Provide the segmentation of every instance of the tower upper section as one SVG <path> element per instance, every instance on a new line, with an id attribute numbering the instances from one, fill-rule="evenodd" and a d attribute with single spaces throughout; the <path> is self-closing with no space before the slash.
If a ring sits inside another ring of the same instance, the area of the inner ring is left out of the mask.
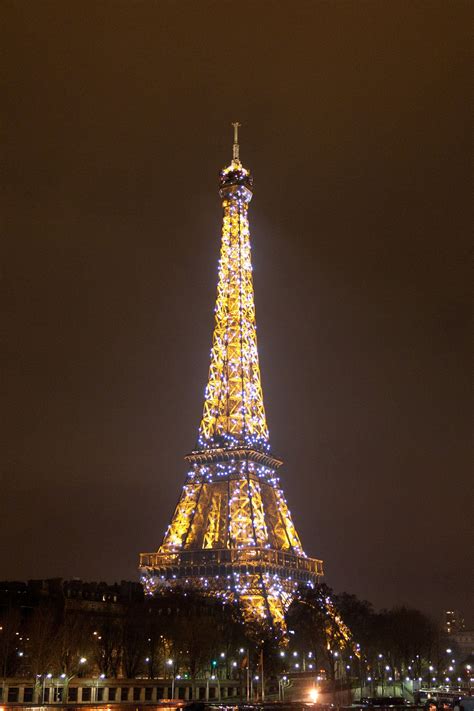
<path id="1" fill-rule="evenodd" d="M 269 437 L 264 408 L 258 355 L 248 213 L 248 205 L 252 197 L 252 178 L 248 170 L 242 166 L 239 155 L 238 124 L 234 124 L 233 158 L 231 163 L 220 172 L 220 194 L 223 206 L 223 221 L 214 327 L 208 383 L 206 389 L 203 415 L 199 431 L 198 450 L 245 447 L 267 451 Z"/>

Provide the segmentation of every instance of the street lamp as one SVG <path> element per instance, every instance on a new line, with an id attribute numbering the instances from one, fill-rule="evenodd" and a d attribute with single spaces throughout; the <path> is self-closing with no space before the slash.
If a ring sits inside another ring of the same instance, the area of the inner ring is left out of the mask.
<path id="1" fill-rule="evenodd" d="M 42 702 L 43 706 L 45 702 L 45 687 L 46 679 L 51 679 L 53 674 L 49 673 L 45 675 L 43 675 L 42 694 Z"/>
<path id="2" fill-rule="evenodd" d="M 246 657 L 243 659 L 246 660 L 246 697 L 247 703 L 250 699 L 251 695 L 250 667 L 250 660 L 249 649 L 245 650 L 243 647 L 239 649 L 240 654 L 246 654 Z"/>
<path id="3" fill-rule="evenodd" d="M 99 686 L 99 681 L 104 680 L 105 678 L 105 674 L 103 673 L 99 675 L 96 680 L 96 684 L 95 688 L 96 690 L 95 697 L 95 701 L 98 702 L 99 702 L 98 694 Z"/>
<path id="4" fill-rule="evenodd" d="M 284 677 L 279 678 L 279 701 L 284 701 L 284 690 L 287 685 L 287 676 L 282 676 Z"/>
<path id="5" fill-rule="evenodd" d="M 168 667 L 172 668 L 172 692 L 171 697 L 173 700 L 174 696 L 175 678 L 175 674 L 173 666 L 174 663 L 172 659 L 168 659 L 166 663 Z"/>

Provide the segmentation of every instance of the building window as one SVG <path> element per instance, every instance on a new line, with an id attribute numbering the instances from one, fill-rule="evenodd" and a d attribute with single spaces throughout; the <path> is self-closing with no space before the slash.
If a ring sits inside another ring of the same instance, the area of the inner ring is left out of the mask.
<path id="1" fill-rule="evenodd" d="M 33 687 L 25 687 L 24 690 L 24 702 L 32 702 L 33 700 L 33 691 L 34 691 Z"/>
<path id="2" fill-rule="evenodd" d="M 152 700 L 152 696 L 153 688 L 151 687 L 146 687 L 145 690 L 145 701 L 150 701 Z"/>
<path id="3" fill-rule="evenodd" d="M 18 702 L 19 691 L 19 687 L 9 687 L 8 690 L 8 702 Z"/>
<path id="4" fill-rule="evenodd" d="M 140 696 L 141 688 L 139 687 L 134 687 L 133 690 L 133 699 L 134 701 L 138 701 L 140 700 Z"/>
<path id="5" fill-rule="evenodd" d="M 116 696 L 117 688 L 113 687 L 110 687 L 108 691 L 108 697 L 109 701 L 114 701 L 116 700 Z"/>
<path id="6" fill-rule="evenodd" d="M 157 700 L 163 699 L 164 697 L 164 688 L 162 687 L 158 687 L 157 690 Z"/>
<path id="7" fill-rule="evenodd" d="M 91 699 L 91 687 L 83 687 L 82 690 L 82 701 L 90 701 Z"/>
<path id="8" fill-rule="evenodd" d="M 98 687 L 97 690 L 97 701 L 103 701 L 104 699 L 104 688 L 102 687 Z"/>
<path id="9" fill-rule="evenodd" d="M 71 702 L 77 702 L 78 696 L 78 688 L 76 687 L 70 687 L 68 690 L 68 701 Z"/>

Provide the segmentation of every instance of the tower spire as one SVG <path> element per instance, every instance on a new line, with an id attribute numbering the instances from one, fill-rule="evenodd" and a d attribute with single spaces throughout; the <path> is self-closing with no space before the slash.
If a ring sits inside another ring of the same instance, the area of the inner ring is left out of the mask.
<path id="1" fill-rule="evenodd" d="M 238 162 L 240 162 L 239 153 L 239 147 L 238 130 L 240 126 L 241 128 L 241 124 L 237 122 L 233 122 L 232 125 L 234 130 L 233 153 L 233 161 Z"/>

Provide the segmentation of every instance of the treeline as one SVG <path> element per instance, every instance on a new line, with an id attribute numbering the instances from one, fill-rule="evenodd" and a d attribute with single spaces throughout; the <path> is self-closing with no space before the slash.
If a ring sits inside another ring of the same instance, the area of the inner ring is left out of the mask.
<path id="1" fill-rule="evenodd" d="M 57 600 L 44 600 L 24 615 L 21 608 L 12 606 L 2 614 L 0 638 L 0 661 L 6 677 L 21 676 L 35 677 L 47 674 L 69 678 L 77 676 L 95 676 L 135 678 L 139 676 L 154 677 L 175 675 L 180 670 L 196 678 L 209 665 L 211 657 L 221 658 L 221 653 L 240 645 L 246 641 L 235 607 L 198 594 L 176 592 L 119 605 L 96 606 L 71 604 L 66 599 L 59 606 Z"/>
<path id="2" fill-rule="evenodd" d="M 336 676 L 356 679 L 362 682 L 381 680 L 387 682 L 402 679 L 412 679 L 432 680 L 433 676 L 455 670 L 451 659 L 454 653 L 447 654 L 447 640 L 433 621 L 419 610 L 405 607 L 397 607 L 387 610 L 375 611 L 371 603 L 348 593 L 334 594 L 324 583 L 315 589 L 302 590 L 288 612 L 288 622 L 299 645 L 310 651 L 316 669 L 324 669 L 327 677 L 334 680 Z M 459 666 L 462 660 L 455 662 Z"/>
<path id="3" fill-rule="evenodd" d="M 302 589 L 287 612 L 288 645 L 278 644 L 271 629 L 257 636 L 241 622 L 237 606 L 195 593 L 171 592 L 151 598 L 135 599 L 116 605 L 82 605 L 76 601 L 41 600 L 26 611 L 19 605 L 12 604 L 1 612 L 0 659 L 4 676 L 40 677 L 49 674 L 69 679 L 76 676 L 135 677 L 157 678 L 178 675 L 199 678 L 210 673 L 222 678 L 238 678 L 247 665 L 256 670 L 262 653 L 268 674 L 312 670 L 327 679 L 354 678 L 426 677 L 434 667 L 441 672 L 446 662 L 446 645 L 433 622 L 417 609 L 397 608 L 376 612 L 370 603 L 349 594 L 334 595 L 326 585 Z"/>

